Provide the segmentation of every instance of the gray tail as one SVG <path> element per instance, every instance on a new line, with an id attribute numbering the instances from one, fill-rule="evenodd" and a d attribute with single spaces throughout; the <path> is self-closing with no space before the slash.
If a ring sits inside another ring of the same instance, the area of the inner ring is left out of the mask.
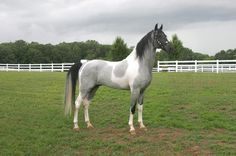
<path id="1" fill-rule="evenodd" d="M 71 114 L 73 103 L 75 102 L 75 98 L 76 84 L 78 80 L 79 70 L 82 65 L 82 63 L 80 62 L 78 63 L 74 63 L 76 64 L 72 65 L 68 72 L 66 77 L 65 92 L 65 97 L 64 101 L 65 107 L 64 106 L 65 111 L 65 115 Z"/>

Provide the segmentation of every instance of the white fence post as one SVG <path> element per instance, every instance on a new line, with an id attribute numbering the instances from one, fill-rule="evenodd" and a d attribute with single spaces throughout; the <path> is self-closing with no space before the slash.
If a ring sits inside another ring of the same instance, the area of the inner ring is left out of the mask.
<path id="1" fill-rule="evenodd" d="M 17 68 L 19 69 L 17 69 L 19 73 L 20 69 L 20 65 L 19 63 Z"/>
<path id="2" fill-rule="evenodd" d="M 216 70 L 218 75 L 219 71 L 219 60 L 216 60 L 216 67 L 217 69 Z"/>
<path id="3" fill-rule="evenodd" d="M 176 60 L 176 72 L 178 72 L 178 60 Z"/>
<path id="4" fill-rule="evenodd" d="M 29 64 L 29 71 L 31 71 L 31 64 Z"/>
<path id="5" fill-rule="evenodd" d="M 6 64 L 6 70 L 8 73 L 9 69 L 8 64 Z"/>
<path id="6" fill-rule="evenodd" d="M 55 71 L 54 70 L 53 63 L 51 63 L 51 72 Z"/>
<path id="7" fill-rule="evenodd" d="M 195 60 L 195 72 L 197 72 L 197 60 Z"/>
<path id="8" fill-rule="evenodd" d="M 40 72 L 42 72 L 42 64 L 40 64 Z"/>
<path id="9" fill-rule="evenodd" d="M 157 63 L 157 72 L 160 72 L 160 67 L 159 69 L 160 64 L 158 60 Z"/>
<path id="10" fill-rule="evenodd" d="M 62 63 L 62 67 L 61 72 L 64 72 L 64 63 Z"/>

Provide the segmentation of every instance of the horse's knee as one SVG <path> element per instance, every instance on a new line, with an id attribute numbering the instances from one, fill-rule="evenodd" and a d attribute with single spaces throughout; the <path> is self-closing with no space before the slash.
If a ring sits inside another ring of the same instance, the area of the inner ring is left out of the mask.
<path id="1" fill-rule="evenodd" d="M 138 111 L 141 112 L 143 111 L 143 105 L 141 104 L 142 105 L 138 104 Z"/>

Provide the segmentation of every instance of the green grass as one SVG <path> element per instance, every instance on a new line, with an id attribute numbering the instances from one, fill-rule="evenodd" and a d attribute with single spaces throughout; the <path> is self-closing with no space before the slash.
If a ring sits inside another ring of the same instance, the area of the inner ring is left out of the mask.
<path id="1" fill-rule="evenodd" d="M 81 129 L 80 133 L 72 131 L 72 117 L 64 117 L 63 106 L 65 73 L 58 73 L 0 72 L 0 155 L 236 155 L 236 74 L 192 73 L 162 73 L 154 74 L 152 84 L 147 90 L 145 96 L 143 118 L 148 130 L 146 133 L 138 130 L 137 121 L 137 112 L 135 118 L 135 125 L 137 129 L 137 136 L 132 136 L 128 133 L 129 103 L 129 92 L 101 87 L 98 91 L 90 107 L 90 117 L 95 129 L 91 130 L 87 130 L 84 121 L 82 108 L 79 114 L 79 125 Z"/>

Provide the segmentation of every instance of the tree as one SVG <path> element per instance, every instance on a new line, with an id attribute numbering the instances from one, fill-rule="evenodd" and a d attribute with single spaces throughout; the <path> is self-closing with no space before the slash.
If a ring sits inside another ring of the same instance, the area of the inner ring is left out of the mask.
<path id="1" fill-rule="evenodd" d="M 25 57 L 26 59 L 25 55 L 28 49 L 28 43 L 23 40 L 17 40 L 14 44 L 14 48 L 16 49 L 14 49 L 16 60 L 18 61 L 15 63 L 26 63 Z"/>
<path id="2" fill-rule="evenodd" d="M 16 61 L 15 54 L 12 48 L 11 44 L 1 44 L 0 47 L 0 63 L 15 63 Z"/>
<path id="3" fill-rule="evenodd" d="M 171 42 L 173 50 L 172 53 L 171 52 L 169 56 L 170 60 L 178 60 L 181 55 L 181 54 L 184 50 L 183 44 L 181 40 L 180 40 L 176 34 L 172 36 L 172 38 Z"/>
<path id="4" fill-rule="evenodd" d="M 114 61 L 118 61 L 123 59 L 128 56 L 129 52 L 129 50 L 126 43 L 124 41 L 121 37 L 117 37 L 113 43 L 111 47 L 110 55 L 112 60 Z"/>
<path id="5" fill-rule="evenodd" d="M 221 51 L 215 54 L 215 59 L 223 60 L 227 60 L 236 59 L 236 49 L 232 50 L 234 49 L 230 49 L 226 51 L 225 50 L 221 50 Z"/>
<path id="6" fill-rule="evenodd" d="M 161 51 L 157 53 L 156 58 L 156 60 L 163 61 L 168 61 L 169 59 L 169 54 L 166 52 L 162 50 Z"/>
<path id="7" fill-rule="evenodd" d="M 201 60 L 212 59 L 209 55 L 205 54 L 198 53 L 194 53 L 191 49 L 184 47 L 182 42 L 178 37 L 176 34 L 172 36 L 172 40 L 169 42 L 172 44 L 173 50 L 171 53 L 167 53 L 162 50 L 157 55 L 157 59 L 160 60 Z"/>

